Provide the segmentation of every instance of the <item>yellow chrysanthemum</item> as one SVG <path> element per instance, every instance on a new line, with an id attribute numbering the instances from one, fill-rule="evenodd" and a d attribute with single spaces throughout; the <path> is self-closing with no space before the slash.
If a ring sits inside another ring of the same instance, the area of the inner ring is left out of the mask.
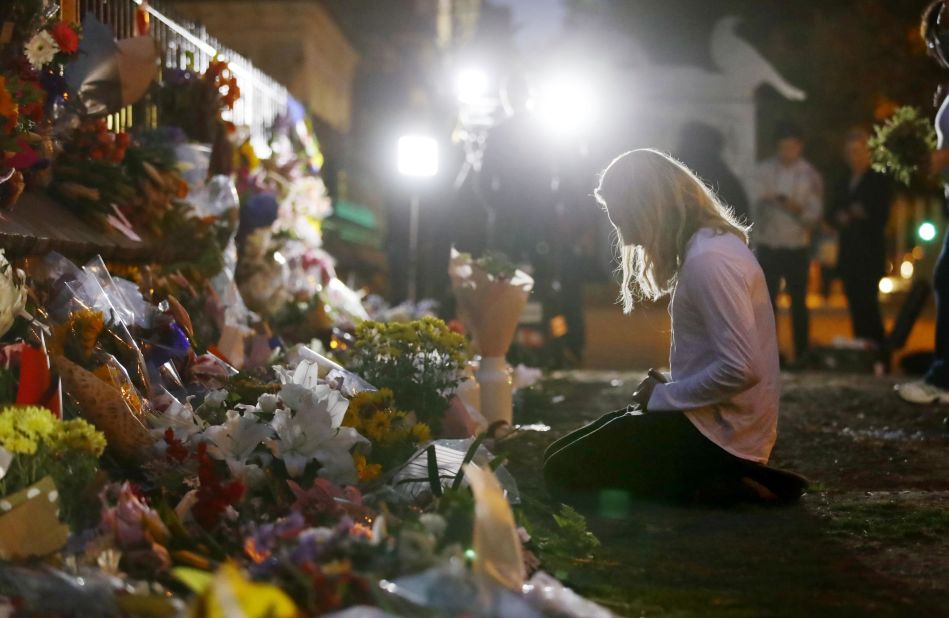
<path id="1" fill-rule="evenodd" d="M 22 407 L 10 406 L 0 410 L 0 446 L 15 454 L 33 454 L 37 451 L 39 444 L 54 428 L 55 418 L 48 410 L 33 406 Z"/>
<path id="2" fill-rule="evenodd" d="M 85 452 L 98 458 L 106 448 L 106 440 L 104 434 L 95 429 L 91 424 L 81 419 L 75 419 L 59 423 L 51 439 L 52 448 L 58 452 L 71 451 Z"/>
<path id="3" fill-rule="evenodd" d="M 49 410 L 35 407 L 25 407 L 16 412 L 15 424 L 18 430 L 30 437 L 34 439 L 44 439 L 54 432 L 57 419 Z"/>

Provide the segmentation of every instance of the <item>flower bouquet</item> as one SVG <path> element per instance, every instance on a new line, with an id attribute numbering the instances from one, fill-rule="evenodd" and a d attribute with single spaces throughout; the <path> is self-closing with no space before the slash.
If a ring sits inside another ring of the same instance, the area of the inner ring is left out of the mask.
<path id="1" fill-rule="evenodd" d="M 360 483 L 370 482 L 384 472 L 390 471 L 404 463 L 419 448 L 431 440 L 431 429 L 424 423 L 416 422 L 414 414 L 395 409 L 394 396 L 390 389 L 382 389 L 378 391 L 364 391 L 352 398 L 343 420 L 343 425 L 351 427 L 369 440 L 371 451 L 367 454 L 357 451 L 355 458 Z"/>
<path id="2" fill-rule="evenodd" d="M 925 189 L 932 186 L 932 175 L 929 168 L 930 155 L 937 145 L 937 137 L 931 121 L 923 116 L 917 108 L 906 106 L 898 109 L 881 125 L 875 127 L 874 135 L 870 138 L 869 143 L 873 159 L 873 169 L 889 175 L 907 187 L 913 189 Z"/>
<path id="3" fill-rule="evenodd" d="M 0 528 L 0 558 L 4 559 L 47 554 L 59 549 L 66 541 L 68 528 L 59 522 L 60 510 L 66 520 L 81 520 L 85 494 L 97 468 L 97 461 L 106 445 L 103 435 L 81 419 L 62 421 L 45 408 L 9 406 L 0 410 Z"/>
<path id="4" fill-rule="evenodd" d="M 51 306 L 50 315 L 52 324 L 49 348 L 52 361 L 61 378 L 64 390 L 79 403 L 81 413 L 107 436 L 111 448 L 120 458 L 136 462 L 146 456 L 150 441 L 145 420 L 151 412 L 147 401 L 142 395 L 150 390 L 143 356 L 124 321 L 133 319 L 134 311 L 122 311 L 127 305 L 113 284 L 111 298 L 90 271 L 77 269 L 73 274 L 76 278 L 65 282 L 61 279 L 56 287 L 59 291 Z M 108 319 L 103 311 L 109 311 Z"/>
<path id="5" fill-rule="evenodd" d="M 377 388 L 390 390 L 394 396 L 394 403 L 400 409 L 415 413 L 418 420 L 431 426 L 440 428 L 452 395 L 463 378 L 465 364 L 468 359 L 468 347 L 464 337 L 451 331 L 444 322 L 436 318 L 428 317 L 418 321 L 386 324 L 367 320 L 356 326 L 355 341 L 347 357 L 352 370 Z"/>
<path id="6" fill-rule="evenodd" d="M 202 75 L 190 68 L 182 70 L 167 69 L 163 74 L 164 82 L 158 90 L 157 99 L 159 114 L 163 125 L 180 127 L 191 140 L 203 143 L 213 142 L 221 120 L 222 111 L 233 109 L 234 104 L 240 96 L 240 90 L 235 77 L 229 68 L 227 62 L 217 59 L 210 61 L 208 68 Z"/>
<path id="7" fill-rule="evenodd" d="M 500 421 L 512 422 L 512 378 L 505 359 L 520 317 L 534 283 L 531 277 L 514 267 L 512 263 L 501 254 L 489 254 L 476 261 L 468 254 L 460 253 L 453 249 L 449 265 L 449 273 L 460 316 L 472 338 L 473 349 L 481 355 L 478 377 L 481 393 L 481 413 L 489 423 Z"/>

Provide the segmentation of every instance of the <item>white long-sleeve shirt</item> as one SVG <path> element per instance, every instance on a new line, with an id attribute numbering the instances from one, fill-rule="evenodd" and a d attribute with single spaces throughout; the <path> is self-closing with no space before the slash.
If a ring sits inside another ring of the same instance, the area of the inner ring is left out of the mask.
<path id="1" fill-rule="evenodd" d="M 726 451 L 741 458 L 762 463 L 767 463 L 776 438 L 780 382 L 778 352 L 774 315 L 762 271 L 750 248 L 736 235 L 702 228 L 689 241 L 670 305 L 672 336 L 670 356 L 671 381 L 656 385 L 646 410 L 682 410 L 701 433 Z"/>
<path id="2" fill-rule="evenodd" d="M 809 247 L 810 229 L 820 221 L 823 211 L 823 181 L 818 171 L 807 160 L 801 159 L 789 165 L 782 164 L 779 160 L 773 158 L 759 164 L 755 172 L 752 187 L 752 218 L 754 222 L 752 237 L 756 246 L 796 249 Z M 797 203 L 802 209 L 798 215 L 790 213 L 778 203 L 777 196 L 783 196 Z"/>

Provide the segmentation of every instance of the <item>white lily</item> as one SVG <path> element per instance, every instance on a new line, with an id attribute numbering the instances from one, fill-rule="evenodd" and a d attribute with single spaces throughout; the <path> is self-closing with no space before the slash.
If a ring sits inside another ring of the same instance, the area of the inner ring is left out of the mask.
<path id="1" fill-rule="evenodd" d="M 273 428 L 268 424 L 259 422 L 256 408 L 249 406 L 242 406 L 243 414 L 237 410 L 227 410 L 225 422 L 220 425 L 211 426 L 203 433 L 209 442 L 208 452 L 218 459 L 242 464 L 246 463 L 258 446 L 266 439 L 273 435 Z"/>
<path id="2" fill-rule="evenodd" d="M 161 442 L 167 429 L 172 429 L 177 440 L 186 442 L 202 429 L 200 421 L 195 415 L 189 402 L 182 403 L 173 398 L 166 410 L 161 415 L 153 415 L 150 419 L 152 437 Z"/>
<path id="3" fill-rule="evenodd" d="M 296 367 L 292 370 L 282 366 L 274 366 L 273 368 L 281 384 L 294 384 L 310 388 L 314 387 L 323 382 L 320 378 L 320 367 L 315 361 L 304 359 L 299 362 Z"/>
<path id="4" fill-rule="evenodd" d="M 302 411 L 317 408 L 323 408 L 329 414 L 332 428 L 340 428 L 349 402 L 336 390 L 329 387 L 326 383 L 318 382 L 316 377 L 316 365 L 300 370 L 308 362 L 304 361 L 296 370 L 294 377 L 300 379 L 284 383 L 279 393 L 279 397 L 287 406 L 296 411 Z M 331 397 L 326 393 L 332 393 Z"/>
<path id="5" fill-rule="evenodd" d="M 285 384 L 280 393 L 281 399 L 294 410 L 280 409 L 275 412 L 272 425 L 279 439 L 270 439 L 265 442 L 276 457 L 282 460 L 291 478 L 300 476 L 309 462 L 316 460 L 321 466 L 318 475 L 339 484 L 356 484 L 357 474 L 350 450 L 357 444 L 369 444 L 367 440 L 352 428 L 334 425 L 334 417 L 342 418 L 348 406 L 347 400 L 338 392 L 323 384 L 307 389 L 291 384 Z"/>

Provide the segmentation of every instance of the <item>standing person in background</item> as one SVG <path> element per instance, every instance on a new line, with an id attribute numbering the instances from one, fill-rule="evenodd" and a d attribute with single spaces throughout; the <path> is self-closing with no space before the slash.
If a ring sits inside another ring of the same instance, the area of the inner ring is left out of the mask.
<path id="1" fill-rule="evenodd" d="M 738 221 L 746 226 L 751 222 L 747 194 L 739 179 L 725 161 L 723 157 L 724 137 L 718 129 L 701 122 L 693 121 L 684 125 L 680 133 L 678 146 L 676 150 L 676 157 L 712 188 L 723 203 L 730 208 Z"/>
<path id="2" fill-rule="evenodd" d="M 550 149 L 536 147 L 541 138 L 536 120 L 529 107 L 531 92 L 527 79 L 519 73 L 513 73 L 507 78 L 501 93 L 501 100 L 507 116 L 490 129 L 486 137 L 480 177 L 485 198 L 496 215 L 489 248 L 504 252 L 517 263 L 528 261 L 535 270 L 535 280 L 540 270 L 543 278 L 550 268 L 548 235 L 554 199 L 552 189 L 553 161 Z"/>
<path id="3" fill-rule="evenodd" d="M 777 146 L 775 156 L 761 163 L 755 173 L 752 205 L 753 235 L 757 256 L 764 273 L 773 307 L 777 309 L 777 299 L 782 279 L 790 296 L 795 358 L 795 365 L 802 365 L 809 347 L 809 317 L 806 303 L 810 262 L 810 238 L 813 227 L 821 220 L 823 208 L 823 183 L 820 174 L 803 156 L 804 146 L 800 130 L 792 124 L 782 124 L 775 135 Z"/>
<path id="4" fill-rule="evenodd" d="M 868 143 L 870 135 L 864 128 L 853 128 L 846 135 L 844 154 L 850 174 L 836 186 L 827 217 L 827 222 L 839 231 L 839 250 L 837 270 L 842 281 L 849 309 L 854 337 L 874 342 L 881 353 L 881 360 L 885 361 L 885 335 L 878 297 L 878 283 L 885 273 L 885 243 L 884 230 L 889 217 L 892 186 L 887 177 L 871 169 L 871 155 Z"/>
<path id="5" fill-rule="evenodd" d="M 923 380 L 897 385 L 897 394 L 905 401 L 922 404 L 939 403 L 949 403 L 949 232 L 944 237 L 943 247 L 936 264 L 933 283 L 936 306 L 935 343 L 934 359 Z M 942 69 L 949 69 L 949 7 L 945 0 L 936 0 L 928 5 L 923 14 L 921 26 L 921 35 L 926 44 L 928 53 Z M 938 138 L 938 149 L 932 153 L 931 162 L 932 170 L 942 175 L 946 192 L 949 197 L 949 116 L 949 97 L 944 97 L 936 117 L 936 130 Z"/>

